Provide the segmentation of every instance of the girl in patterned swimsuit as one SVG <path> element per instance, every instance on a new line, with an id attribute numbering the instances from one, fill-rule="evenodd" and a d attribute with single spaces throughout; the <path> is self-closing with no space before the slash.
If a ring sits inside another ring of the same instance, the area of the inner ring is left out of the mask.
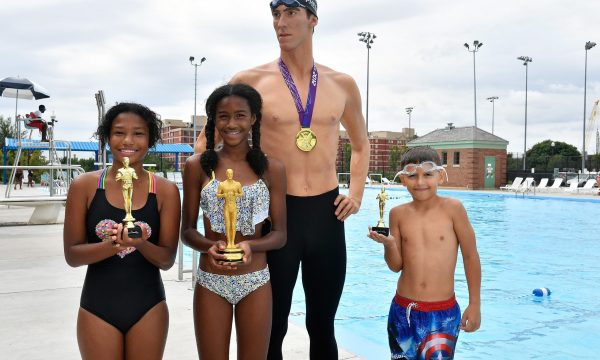
<path id="1" fill-rule="evenodd" d="M 97 132 L 102 148 L 107 142 L 113 157 L 113 166 L 103 170 L 86 173 L 76 178 L 70 187 L 66 204 L 64 234 L 64 250 L 67 263 L 72 266 L 88 265 L 77 321 L 77 337 L 82 359 L 161 359 L 165 348 L 168 325 L 168 312 L 160 269 L 167 270 L 173 265 L 177 248 L 181 207 L 179 193 L 175 184 L 142 169 L 142 165 L 149 148 L 160 139 L 161 123 L 154 112 L 142 105 L 130 103 L 119 103 L 108 111 Z M 115 180 L 118 169 L 123 167 L 124 157 L 129 157 L 129 166 L 136 171 L 138 179 L 133 182 L 132 214 L 142 229 L 142 238 L 129 238 L 121 223 L 125 215 L 121 184 Z"/>
<path id="2" fill-rule="evenodd" d="M 220 86 L 209 97 L 206 103 L 207 123 L 205 129 L 207 136 L 207 151 L 191 157 L 185 163 L 182 227 L 182 242 L 201 252 L 200 266 L 194 296 L 194 317 L 197 345 L 200 358 L 213 359 L 228 359 L 232 320 L 235 315 L 238 352 L 240 359 L 266 359 L 271 328 L 272 300 L 269 271 L 266 260 L 266 252 L 284 246 L 286 237 L 286 210 L 285 206 L 286 180 L 283 164 L 273 159 L 268 160 L 260 148 L 260 127 L 262 100 L 258 92 L 248 85 L 237 84 Z M 223 199 L 216 196 L 219 183 L 227 178 L 227 169 L 233 169 L 234 180 L 242 184 L 242 196 L 236 200 L 238 211 L 235 244 L 244 251 L 242 263 L 229 263 L 219 251 L 225 249 L 226 241 L 223 211 Z M 203 211 L 204 236 L 198 232 L 197 226 L 200 207 Z M 272 224 L 271 232 L 261 237 L 263 224 L 268 216 Z M 223 147 L 219 150 L 214 149 L 215 129 L 223 140 Z"/>

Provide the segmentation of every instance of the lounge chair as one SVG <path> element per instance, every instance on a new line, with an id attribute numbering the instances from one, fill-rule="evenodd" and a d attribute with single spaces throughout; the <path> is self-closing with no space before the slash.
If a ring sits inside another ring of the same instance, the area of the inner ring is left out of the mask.
<path id="1" fill-rule="evenodd" d="M 578 193 L 585 194 L 595 194 L 598 192 L 598 188 L 594 188 L 594 185 L 596 185 L 596 180 L 594 179 L 588 179 L 582 188 L 578 189 Z"/>
<path id="2" fill-rule="evenodd" d="M 523 178 L 521 177 L 515 177 L 515 178 L 512 183 L 512 184 L 500 187 L 501 190 L 508 190 L 506 191 L 516 190 L 521 184 L 523 180 Z"/>
<path id="3" fill-rule="evenodd" d="M 550 187 L 546 187 L 543 191 L 548 192 L 555 192 L 560 191 L 560 186 L 562 185 L 563 179 L 564 178 L 555 178 L 554 181 Z"/>
<path id="4" fill-rule="evenodd" d="M 572 180 L 568 188 L 567 188 L 563 191 L 570 193 L 576 193 L 578 192 L 578 188 L 579 182 L 575 180 L 573 182 Z"/>
<path id="5" fill-rule="evenodd" d="M 535 182 L 533 177 L 527 177 L 521 184 L 520 186 L 514 189 L 511 189 L 511 191 L 519 192 L 523 192 L 524 193 L 529 191 L 534 188 L 534 182 Z"/>
<path id="6" fill-rule="evenodd" d="M 535 188 L 536 191 L 543 191 L 547 189 L 548 181 L 549 183 L 549 178 L 542 178 L 540 181 L 540 182 Z"/>

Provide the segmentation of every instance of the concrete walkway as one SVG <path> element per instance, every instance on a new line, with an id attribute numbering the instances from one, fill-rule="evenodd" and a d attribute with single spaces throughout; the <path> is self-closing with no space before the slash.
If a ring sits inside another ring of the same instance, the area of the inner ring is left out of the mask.
<path id="1" fill-rule="evenodd" d="M 80 359 L 76 338 L 76 320 L 82 286 L 85 277 L 86 267 L 70 268 L 64 260 L 62 236 L 63 224 L 41 225 L 25 225 L 33 209 L 28 208 L 0 206 L 0 288 L 0 355 L 1 359 Z M 170 270 L 162 273 L 170 314 L 170 328 L 164 358 L 181 360 L 198 359 L 192 317 L 192 291 L 191 274 L 186 274 L 183 281 L 177 281 L 177 265 Z M 284 359 L 308 360 L 309 341 L 305 329 L 291 323 L 284 345 Z M 346 351 L 340 350 L 340 359 L 360 359 Z M 235 359 L 235 345 L 232 340 L 231 359 Z M 65 219 L 63 210 L 58 219 Z"/>

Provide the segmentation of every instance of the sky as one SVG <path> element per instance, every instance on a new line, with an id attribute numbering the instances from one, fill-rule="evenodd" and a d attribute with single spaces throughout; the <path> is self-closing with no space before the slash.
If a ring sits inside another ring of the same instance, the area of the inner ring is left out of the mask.
<path id="1" fill-rule="evenodd" d="M 546 139 L 566 142 L 581 149 L 583 140 L 585 44 L 588 40 L 600 43 L 599 5 L 594 0 L 529 0 L 477 1 L 319 0 L 319 21 L 314 34 L 314 53 L 315 61 L 352 76 L 360 89 L 365 113 L 367 77 L 367 49 L 356 34 L 363 30 L 377 35 L 370 51 L 369 82 L 369 130 L 399 131 L 409 126 L 405 107 L 413 107 L 411 125 L 420 137 L 451 122 L 456 126 L 474 126 L 473 54 L 462 45 L 477 40 L 484 44 L 476 54 L 477 106 L 477 126 L 492 133 L 492 104 L 486 98 L 497 95 L 494 107 L 494 134 L 508 141 L 508 152 L 524 152 L 526 67 L 516 57 L 529 56 L 534 60 L 528 65 L 527 148 Z M 0 33 L 0 78 L 11 76 L 25 77 L 43 86 L 52 95 L 48 100 L 19 100 L 19 114 L 32 111 L 41 103 L 59 120 L 55 132 L 56 139 L 90 140 L 97 126 L 98 114 L 94 93 L 103 89 L 108 107 L 122 101 L 133 101 L 145 104 L 167 119 L 190 120 L 194 112 L 194 68 L 188 60 L 190 56 L 207 59 L 197 70 L 197 114 L 203 116 L 205 100 L 213 89 L 225 83 L 239 71 L 274 60 L 279 54 L 267 0 L 115 0 L 93 1 L 69 0 L 29 0 L 25 1 L 2 1 L 3 29 Z M 600 99 L 600 49 L 600 45 L 588 51 L 587 84 L 587 120 L 596 99 Z M 0 97 L 0 116 L 15 118 L 15 99 Z M 587 153 L 595 153 L 595 129 L 590 141 L 586 141 Z"/>

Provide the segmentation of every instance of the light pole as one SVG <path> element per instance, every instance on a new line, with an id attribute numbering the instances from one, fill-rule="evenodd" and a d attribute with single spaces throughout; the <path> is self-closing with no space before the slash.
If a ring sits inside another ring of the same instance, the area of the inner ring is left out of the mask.
<path id="1" fill-rule="evenodd" d="M 408 136 L 410 140 L 411 134 L 411 130 L 410 132 L 411 126 L 411 115 L 413 108 L 414 107 L 408 107 L 406 108 L 406 112 L 408 115 L 408 121 L 409 119 L 408 128 Z"/>
<path id="2" fill-rule="evenodd" d="M 584 83 L 584 95 L 583 118 L 583 137 L 582 160 L 582 174 L 585 168 L 586 148 L 585 140 L 586 134 L 585 135 L 586 128 L 586 109 L 587 75 L 587 56 L 588 50 L 594 47 L 597 44 L 588 40 L 585 45 L 585 60 Z"/>
<path id="3" fill-rule="evenodd" d="M 369 70 L 370 52 L 371 44 L 373 44 L 376 37 L 376 35 L 372 33 L 368 32 L 361 32 L 357 34 L 360 38 L 358 40 L 365 43 L 367 48 L 367 80 L 366 103 L 366 123 L 367 137 L 368 135 L 368 128 L 369 94 Z"/>
<path id="4" fill-rule="evenodd" d="M 477 127 L 477 113 L 476 98 L 477 100 L 476 91 L 476 68 L 475 66 L 476 60 L 475 54 L 483 44 L 477 40 L 476 39 L 473 43 L 473 49 L 471 50 L 469 45 L 468 43 L 464 43 L 465 48 L 469 51 L 473 53 L 473 63 L 474 85 L 474 121 L 475 127 Z"/>
<path id="5" fill-rule="evenodd" d="M 525 88 L 525 109 L 524 128 L 525 126 L 524 135 L 524 145 L 523 162 L 522 171 L 526 170 L 526 161 L 527 127 L 527 101 L 528 79 L 528 63 L 532 62 L 532 58 L 531 58 L 527 56 L 521 56 L 516 59 L 523 61 L 523 65 L 524 65 L 526 69 Z"/>
<path id="6" fill-rule="evenodd" d="M 495 100 L 500 99 L 496 96 L 491 96 L 486 99 L 492 103 L 492 134 L 494 134 L 494 126 L 495 108 Z"/>
<path id="7" fill-rule="evenodd" d="M 195 70 L 194 94 L 194 108 L 193 129 L 194 133 L 192 141 L 193 145 L 194 144 L 197 136 L 196 127 L 196 120 L 197 90 L 197 70 L 200 65 L 207 59 L 204 57 L 201 58 L 200 63 L 194 63 L 195 57 L 190 55 L 189 59 L 190 63 L 194 66 Z"/>

